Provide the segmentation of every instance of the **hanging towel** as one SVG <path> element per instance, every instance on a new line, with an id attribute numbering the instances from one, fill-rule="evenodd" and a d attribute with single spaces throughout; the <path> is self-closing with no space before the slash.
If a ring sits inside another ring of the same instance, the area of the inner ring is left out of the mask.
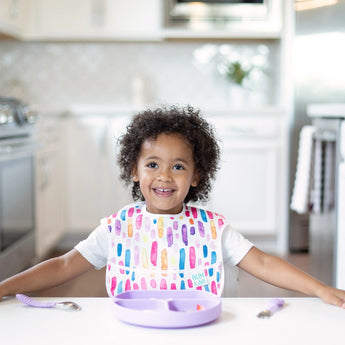
<path id="1" fill-rule="evenodd" d="M 295 179 L 290 208 L 300 214 L 304 214 L 309 212 L 309 196 L 311 179 L 310 178 L 311 174 L 311 170 L 313 151 L 313 136 L 316 130 L 315 126 L 303 126 L 300 134 L 299 141 L 298 156 Z"/>
<path id="2" fill-rule="evenodd" d="M 335 173 L 335 141 L 326 141 L 324 144 L 324 167 L 323 172 L 324 170 L 323 187 L 323 212 L 328 212 L 334 208 L 334 203 Z"/>
<path id="3" fill-rule="evenodd" d="M 314 154 L 313 174 L 312 179 L 312 189 L 310 195 L 310 201 L 311 209 L 313 213 L 318 214 L 322 212 L 323 206 L 323 179 L 324 175 L 323 166 L 324 168 L 323 160 L 324 156 L 323 143 L 321 139 L 315 137 Z"/>

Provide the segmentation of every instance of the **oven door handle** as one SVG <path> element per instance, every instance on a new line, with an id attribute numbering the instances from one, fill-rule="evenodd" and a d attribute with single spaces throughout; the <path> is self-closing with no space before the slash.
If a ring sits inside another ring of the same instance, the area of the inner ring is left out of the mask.
<path id="1" fill-rule="evenodd" d="M 36 153 L 37 150 L 42 147 L 42 143 L 35 141 L 34 142 L 27 143 L 29 142 L 23 143 L 15 143 L 11 144 L 7 143 L 7 144 L 0 145 L 0 161 L 17 159 L 20 158 L 31 156 Z"/>

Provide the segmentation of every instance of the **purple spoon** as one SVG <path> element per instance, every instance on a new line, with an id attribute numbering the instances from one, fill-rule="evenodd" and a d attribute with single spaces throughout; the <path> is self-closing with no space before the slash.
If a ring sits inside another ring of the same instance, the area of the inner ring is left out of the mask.
<path id="1" fill-rule="evenodd" d="M 81 310 L 81 307 L 77 304 L 73 302 L 69 301 L 61 302 L 43 302 L 35 300 L 28 296 L 23 294 L 16 294 L 16 298 L 21 302 L 29 306 L 40 308 L 49 308 L 60 307 L 69 309 L 74 310 Z"/>

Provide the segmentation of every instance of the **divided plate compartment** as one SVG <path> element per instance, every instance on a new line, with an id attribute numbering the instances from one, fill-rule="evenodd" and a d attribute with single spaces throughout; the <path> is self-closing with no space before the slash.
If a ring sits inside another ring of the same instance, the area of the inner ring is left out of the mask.
<path id="1" fill-rule="evenodd" d="M 123 322 L 140 326 L 158 328 L 182 328 L 198 326 L 212 322 L 220 316 L 221 310 L 221 299 L 217 296 L 208 292 L 189 290 L 135 290 L 118 294 L 113 301 L 113 310 L 116 317 Z"/>

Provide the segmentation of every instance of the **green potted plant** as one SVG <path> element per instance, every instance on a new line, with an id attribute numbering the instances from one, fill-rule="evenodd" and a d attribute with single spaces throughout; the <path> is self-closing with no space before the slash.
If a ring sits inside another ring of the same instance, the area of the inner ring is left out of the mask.
<path id="1" fill-rule="evenodd" d="M 269 51 L 268 47 L 264 45 L 252 46 L 237 46 L 229 44 L 223 44 L 219 45 L 211 44 L 207 44 L 194 50 L 194 59 L 197 65 L 204 71 L 208 70 L 221 76 L 227 81 L 226 85 L 228 97 L 231 102 L 231 106 L 237 106 L 248 105 L 252 95 L 258 96 L 262 91 L 263 80 L 266 76 L 266 72 L 268 67 L 268 57 Z"/>

